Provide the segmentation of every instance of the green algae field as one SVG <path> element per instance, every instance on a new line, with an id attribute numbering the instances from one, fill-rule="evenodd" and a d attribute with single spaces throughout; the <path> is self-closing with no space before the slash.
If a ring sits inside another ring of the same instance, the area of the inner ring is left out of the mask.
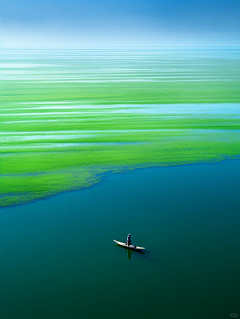
<path id="1" fill-rule="evenodd" d="M 0 206 L 18 205 L 61 192 L 88 187 L 102 180 L 107 172 L 123 172 L 137 168 L 221 161 L 226 158 L 237 159 L 240 155 L 240 94 L 239 49 L 230 48 L 150 49 L 78 50 L 1 50 L 0 137 Z"/>

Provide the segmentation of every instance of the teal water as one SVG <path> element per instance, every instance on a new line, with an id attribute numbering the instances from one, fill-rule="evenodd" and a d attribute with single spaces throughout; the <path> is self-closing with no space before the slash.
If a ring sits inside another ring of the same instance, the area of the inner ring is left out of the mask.
<path id="1" fill-rule="evenodd" d="M 65 193 L 48 199 L 17 207 L 4 208 L 0 210 L 1 298 L 0 314 L 3 319 L 120 318 L 163 318 L 170 319 L 205 318 L 214 319 L 229 318 L 232 313 L 240 313 L 240 256 L 239 252 L 240 234 L 240 161 L 227 160 L 216 164 L 200 164 L 171 167 L 143 169 L 124 174 L 107 175 L 102 183 L 81 191 Z M 146 246 L 146 255 L 135 252 L 130 254 L 124 249 L 114 245 L 113 238 L 124 242 L 129 231 L 132 235 L 132 239 L 137 245 Z"/>

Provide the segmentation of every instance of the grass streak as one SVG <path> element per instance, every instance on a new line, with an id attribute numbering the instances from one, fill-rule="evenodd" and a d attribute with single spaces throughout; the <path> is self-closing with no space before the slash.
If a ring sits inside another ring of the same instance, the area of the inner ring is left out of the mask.
<path id="1" fill-rule="evenodd" d="M 100 181 L 106 172 L 121 172 L 142 167 L 161 166 L 220 161 L 226 158 L 240 158 L 240 77 L 237 71 L 239 60 L 236 50 L 219 49 L 165 50 L 139 50 L 79 51 L 44 51 L 30 50 L 15 52 L 3 50 L 0 87 L 0 207 L 22 204 L 62 192 L 88 187 Z"/>

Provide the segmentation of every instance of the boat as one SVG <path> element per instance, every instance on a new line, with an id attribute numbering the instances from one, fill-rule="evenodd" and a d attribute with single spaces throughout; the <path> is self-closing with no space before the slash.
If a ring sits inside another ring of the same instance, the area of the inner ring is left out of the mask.
<path id="1" fill-rule="evenodd" d="M 140 251 L 146 249 L 143 247 L 141 247 L 133 245 L 128 245 L 125 243 L 115 240 L 112 240 L 120 246 L 124 247 L 128 249 L 137 250 L 135 251 Z"/>

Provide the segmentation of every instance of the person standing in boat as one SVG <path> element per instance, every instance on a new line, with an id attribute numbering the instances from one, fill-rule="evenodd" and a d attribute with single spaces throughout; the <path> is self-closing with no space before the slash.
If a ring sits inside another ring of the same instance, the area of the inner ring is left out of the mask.
<path id="1" fill-rule="evenodd" d="M 127 245 L 130 246 L 131 244 L 131 234 L 129 233 L 127 237 Z"/>

